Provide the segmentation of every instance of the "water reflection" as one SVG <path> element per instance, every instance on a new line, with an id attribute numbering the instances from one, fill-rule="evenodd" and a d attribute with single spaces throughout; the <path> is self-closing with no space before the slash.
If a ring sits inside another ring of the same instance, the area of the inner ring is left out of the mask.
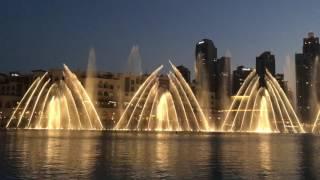
<path id="1" fill-rule="evenodd" d="M 211 148 L 211 159 L 208 161 L 212 162 L 211 165 L 209 165 L 208 169 L 211 169 L 210 174 L 210 179 L 214 179 L 213 178 L 217 179 L 221 179 L 223 176 L 222 171 L 223 173 L 223 164 L 222 166 L 223 160 L 222 161 L 223 154 L 222 147 L 222 143 L 220 135 L 218 135 L 212 139 Z"/>
<path id="2" fill-rule="evenodd" d="M 1 154 L 8 157 L 10 161 L 14 159 L 14 164 L 9 164 L 14 167 L 13 171 L 7 176 L 20 176 L 24 178 L 47 178 L 54 177 L 60 179 L 75 177 L 78 178 L 87 177 L 92 170 L 95 157 L 97 153 L 95 147 L 97 140 L 90 131 L 84 132 L 52 131 L 39 131 L 25 131 L 7 132 L 10 138 L 7 142 L 9 148 L 4 151 L 7 154 Z M 93 134 L 99 133 L 98 131 Z"/>
<path id="3" fill-rule="evenodd" d="M 0 176 L 5 179 L 122 179 L 225 179 L 319 179 L 320 157 L 320 148 L 319 137 L 311 135 L 268 135 L 240 134 L 193 134 L 187 133 L 183 134 L 167 133 L 118 133 L 87 131 L 0 131 L 0 139 L 1 143 L 0 150 Z"/>
<path id="4" fill-rule="evenodd" d="M 260 156 L 260 164 L 262 169 L 264 173 L 268 173 L 271 169 L 272 170 L 271 164 L 271 160 L 270 143 L 270 136 L 263 136 L 260 140 L 258 148 Z"/>
<path id="5" fill-rule="evenodd" d="M 189 134 L 173 134 L 153 133 L 149 134 L 145 133 L 140 134 L 138 133 L 131 134 L 123 133 L 117 133 L 112 135 L 111 147 L 107 147 L 109 143 L 103 145 L 100 151 L 106 151 L 99 154 L 99 166 L 104 167 L 108 170 L 112 171 L 115 174 L 105 174 L 107 178 L 112 178 L 116 174 L 121 174 L 121 177 L 126 178 L 130 178 L 141 179 L 146 177 L 153 178 L 163 178 L 168 179 L 176 177 L 185 177 L 191 179 L 194 177 L 208 177 L 208 171 L 207 167 L 201 167 L 200 162 L 209 162 L 211 152 L 208 150 L 210 143 L 205 135 L 201 136 Z M 93 178 L 97 178 L 104 174 L 102 169 L 96 168 L 97 172 L 93 174 Z"/>
<path id="6" fill-rule="evenodd" d="M 320 170 L 319 172 L 319 167 L 316 160 L 319 160 L 313 157 L 315 156 L 319 157 L 319 149 L 320 148 L 319 143 L 316 142 L 319 141 L 319 138 L 309 134 L 300 137 L 301 161 L 300 169 L 301 173 L 301 179 L 315 179 L 319 178 Z M 317 150 L 318 150 L 318 151 L 314 151 Z"/>

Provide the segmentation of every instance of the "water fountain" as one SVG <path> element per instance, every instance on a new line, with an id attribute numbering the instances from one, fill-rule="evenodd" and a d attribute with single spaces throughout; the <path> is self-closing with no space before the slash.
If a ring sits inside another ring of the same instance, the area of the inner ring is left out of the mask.
<path id="1" fill-rule="evenodd" d="M 293 108 L 285 94 L 275 78 L 273 76 L 267 69 L 265 72 L 265 76 L 260 77 L 255 69 L 248 76 L 239 90 L 232 103 L 226 115 L 226 117 L 221 128 L 222 131 L 233 132 L 247 132 L 270 133 L 282 132 L 303 133 L 304 130 Z"/>
<path id="2" fill-rule="evenodd" d="M 140 53 L 139 47 L 138 45 L 134 45 L 131 49 L 128 59 L 127 64 L 126 72 L 130 74 L 142 75 L 142 59 Z"/>
<path id="3" fill-rule="evenodd" d="M 320 116 L 320 103 L 319 105 L 320 99 L 320 95 L 318 90 L 320 86 L 320 84 L 318 78 L 319 76 L 320 78 L 320 67 L 319 58 L 320 57 L 316 56 L 314 61 L 313 68 L 313 73 L 311 82 L 311 86 L 309 94 L 310 98 L 309 101 L 311 102 L 312 106 L 312 114 L 316 114 L 316 115 L 312 128 L 312 132 L 315 133 L 319 133 L 320 131 L 320 126 L 319 122 Z"/>
<path id="4" fill-rule="evenodd" d="M 40 77 L 36 78 L 27 91 L 14 111 L 6 126 L 8 128 L 19 128 L 42 129 L 103 129 L 103 126 L 97 113 L 88 95 L 75 74 L 74 75 L 65 64 L 62 73 L 62 78 L 57 80 L 49 73 L 45 73 Z"/>
<path id="5" fill-rule="evenodd" d="M 290 99 L 292 104 L 294 108 L 295 109 L 296 109 L 297 103 L 296 94 L 297 96 L 296 89 L 296 66 L 294 62 L 296 62 L 288 55 L 286 56 L 285 65 L 283 69 L 284 75 L 284 79 L 287 81 L 288 85 L 288 89 L 289 89 L 291 94 L 291 98 Z"/>
<path id="6" fill-rule="evenodd" d="M 139 88 L 125 109 L 124 112 L 114 128 L 114 130 L 134 130 L 157 131 L 207 131 L 211 130 L 207 120 L 198 102 L 191 89 L 175 66 L 170 62 L 173 71 L 169 72 L 167 76 L 160 75 L 160 72 L 163 67 L 162 65 L 152 73 Z"/>
<path id="7" fill-rule="evenodd" d="M 96 101 L 96 90 L 95 86 L 96 68 L 96 60 L 95 49 L 93 48 L 91 48 L 89 52 L 88 63 L 87 67 L 86 76 L 85 84 L 84 86 L 87 93 L 91 100 L 94 102 Z"/>

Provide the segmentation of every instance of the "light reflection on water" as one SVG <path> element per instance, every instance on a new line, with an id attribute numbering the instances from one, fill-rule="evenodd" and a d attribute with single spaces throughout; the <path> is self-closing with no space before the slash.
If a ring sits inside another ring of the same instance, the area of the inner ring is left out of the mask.
<path id="1" fill-rule="evenodd" d="M 138 133 L 91 131 L 50 131 L 28 130 L 12 130 L 8 131 L 0 131 L 0 179 L 121 179 L 125 178 L 134 179 L 149 179 L 153 178 L 174 179 L 264 179 L 315 179 L 320 178 L 320 137 L 309 135 L 284 135 L 230 134 L 150 133 Z"/>

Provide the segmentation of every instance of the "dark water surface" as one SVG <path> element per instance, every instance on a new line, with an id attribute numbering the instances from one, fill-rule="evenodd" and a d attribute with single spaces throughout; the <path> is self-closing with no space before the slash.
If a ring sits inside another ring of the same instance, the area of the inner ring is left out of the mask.
<path id="1" fill-rule="evenodd" d="M 165 133 L 110 132 L 102 131 L 59 131 L 25 130 L 1 130 L 0 135 L 0 179 L 320 179 L 320 137 L 311 135 L 269 135 L 247 134 L 225 134 Z"/>

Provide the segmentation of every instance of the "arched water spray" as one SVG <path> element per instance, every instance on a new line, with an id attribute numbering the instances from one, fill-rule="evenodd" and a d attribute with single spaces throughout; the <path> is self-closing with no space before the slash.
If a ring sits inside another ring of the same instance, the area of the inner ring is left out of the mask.
<path id="1" fill-rule="evenodd" d="M 313 67 L 313 74 L 311 84 L 310 92 L 309 94 L 310 98 L 309 100 L 312 105 L 313 106 L 311 107 L 316 109 L 312 109 L 312 114 L 316 114 L 314 122 L 312 128 L 312 132 L 315 133 L 319 133 L 320 131 L 320 125 L 319 121 L 320 117 L 320 103 L 319 105 L 320 99 L 320 95 L 318 90 L 320 86 L 319 80 L 318 79 L 320 76 L 320 68 L 319 57 L 317 56 L 316 55 Z"/>
<path id="2" fill-rule="evenodd" d="M 63 74 L 63 79 L 59 80 L 52 80 L 49 73 L 45 73 L 42 77 L 39 77 L 35 80 L 27 91 L 14 111 L 6 126 L 8 128 L 20 128 L 43 129 L 103 129 L 103 126 L 97 113 L 88 95 L 75 74 L 72 73 L 66 65 L 64 65 Z"/>
<path id="3" fill-rule="evenodd" d="M 237 94 L 237 98 L 234 99 L 228 111 L 225 119 L 221 128 L 222 131 L 235 132 L 246 132 L 269 133 L 286 132 L 299 133 L 303 133 L 304 130 L 291 104 L 280 86 L 274 77 L 266 70 L 266 75 L 264 80 L 266 85 L 264 86 L 259 86 L 260 78 L 256 71 L 253 71 L 247 78 Z"/>
<path id="4" fill-rule="evenodd" d="M 139 130 L 162 131 L 209 131 L 210 129 L 207 120 L 202 111 L 202 110 L 191 89 L 175 66 L 170 62 L 173 71 L 166 76 L 161 76 L 160 73 L 162 66 L 161 66 L 153 72 L 139 88 L 131 100 L 115 127 L 114 130 Z"/>

